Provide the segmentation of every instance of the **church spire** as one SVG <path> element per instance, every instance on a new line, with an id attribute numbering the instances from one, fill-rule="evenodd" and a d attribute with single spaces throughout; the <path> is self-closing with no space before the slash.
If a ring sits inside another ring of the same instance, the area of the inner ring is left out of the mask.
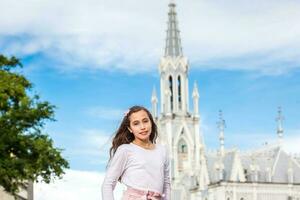
<path id="1" fill-rule="evenodd" d="M 178 27 L 177 14 L 175 10 L 176 5 L 174 1 L 175 0 L 171 0 L 169 4 L 168 23 L 167 36 L 166 40 L 165 53 L 165 57 L 169 56 L 171 57 L 175 57 L 182 56 L 182 49 L 180 36 L 179 34 L 180 32 Z"/>
<path id="2" fill-rule="evenodd" d="M 225 152 L 224 147 L 224 136 L 225 120 L 223 119 L 223 115 L 221 109 L 219 112 L 219 121 L 217 123 L 220 133 L 219 135 L 220 145 L 220 155 L 223 156 L 224 156 Z"/>
<path id="3" fill-rule="evenodd" d="M 161 113 L 164 115 L 176 114 L 177 115 L 185 116 L 189 115 L 189 102 L 188 79 L 188 62 L 187 58 L 182 55 L 182 50 L 178 27 L 177 22 L 177 15 L 175 9 L 175 5 L 174 1 L 169 2 L 167 37 L 166 38 L 165 54 L 162 57 L 159 65 L 161 93 Z"/>
<path id="4" fill-rule="evenodd" d="M 281 107 L 278 107 L 278 115 L 276 119 L 277 123 L 277 133 L 280 146 L 282 144 L 283 136 L 283 128 L 282 123 L 284 119 L 283 115 L 282 117 L 282 112 Z"/>

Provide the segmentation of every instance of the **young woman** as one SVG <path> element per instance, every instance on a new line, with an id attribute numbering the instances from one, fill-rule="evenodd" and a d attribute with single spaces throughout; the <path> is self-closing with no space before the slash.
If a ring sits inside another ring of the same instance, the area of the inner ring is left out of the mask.
<path id="1" fill-rule="evenodd" d="M 156 144 L 157 132 L 157 127 L 150 112 L 146 108 L 139 106 L 133 106 L 125 114 L 120 126 L 115 135 L 112 142 L 112 146 L 110 150 L 110 160 L 107 169 L 106 175 L 102 185 L 102 200 L 114 200 L 113 191 L 118 180 L 127 186 L 127 190 L 124 192 L 122 200 L 170 200 L 170 189 L 169 166 L 169 161 L 167 152 L 163 145 Z"/>

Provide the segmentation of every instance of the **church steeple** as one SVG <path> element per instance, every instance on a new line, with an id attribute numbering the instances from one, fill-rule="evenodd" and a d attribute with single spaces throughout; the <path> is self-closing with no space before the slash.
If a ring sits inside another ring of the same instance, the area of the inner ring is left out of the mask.
<path id="1" fill-rule="evenodd" d="M 179 115 L 183 115 L 187 116 L 189 111 L 188 88 L 188 60 L 183 56 L 180 36 L 178 27 L 177 14 L 175 10 L 176 4 L 172 0 L 169 4 L 168 19 L 168 23 L 166 41 L 165 52 L 161 59 L 159 67 L 160 74 L 161 80 L 160 87 L 161 85 L 161 113 L 165 115 L 175 114 Z"/>
<path id="2" fill-rule="evenodd" d="M 161 111 L 157 119 L 159 141 L 167 146 L 170 157 L 170 173 L 172 177 L 171 182 L 172 192 L 180 191 L 179 199 L 191 199 L 189 194 L 185 192 L 193 190 L 209 184 L 209 179 L 206 164 L 206 158 L 204 154 L 204 143 L 200 131 L 200 118 L 198 102 L 199 100 L 199 94 L 197 85 L 195 84 L 193 92 L 191 96 L 189 94 L 188 64 L 188 59 L 183 56 L 180 36 L 180 32 L 178 27 L 177 14 L 175 10 L 176 4 L 171 0 L 168 6 L 168 19 L 166 37 L 163 56 L 162 54 L 159 65 L 160 83 L 160 107 Z M 189 100 L 191 97 L 193 101 L 193 109 L 191 114 L 189 111 Z M 156 102 L 155 98 L 152 99 L 153 106 Z"/>
<path id="3" fill-rule="evenodd" d="M 175 10 L 176 5 L 174 1 L 172 0 L 171 0 L 169 4 L 168 23 L 167 35 L 166 40 L 165 53 L 165 57 L 169 56 L 171 57 L 175 57 L 182 56 L 182 49 L 180 36 L 180 32 L 178 27 L 177 14 Z"/>

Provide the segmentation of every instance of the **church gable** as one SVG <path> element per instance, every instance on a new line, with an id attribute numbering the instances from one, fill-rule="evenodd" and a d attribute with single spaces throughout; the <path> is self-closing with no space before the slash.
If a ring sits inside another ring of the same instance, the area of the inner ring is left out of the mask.
<path id="1" fill-rule="evenodd" d="M 160 64 L 159 67 L 161 71 L 168 72 L 166 71 L 172 72 L 177 71 L 186 72 L 188 68 L 188 61 L 186 57 L 180 56 L 182 57 L 171 58 L 173 57 L 165 57 L 161 58 Z"/>
<path id="2" fill-rule="evenodd" d="M 224 172 L 223 179 L 225 180 L 229 180 L 231 176 L 233 167 L 234 165 L 234 154 L 236 153 L 232 152 L 228 152 L 226 153 L 225 154 L 223 159 L 222 159 L 224 167 Z"/>
<path id="3" fill-rule="evenodd" d="M 245 177 L 243 167 L 239 156 L 236 150 L 231 150 L 233 151 L 229 151 L 225 152 L 224 156 L 222 156 L 217 152 L 213 152 L 208 154 L 207 159 L 207 164 L 208 172 L 210 180 L 211 183 L 215 183 L 221 181 L 239 181 L 243 182 L 245 181 Z"/>
<path id="4" fill-rule="evenodd" d="M 239 153 L 236 151 L 234 154 L 234 158 L 232 168 L 232 172 L 229 180 L 232 181 L 244 182 L 246 181 L 245 178 L 244 170 L 242 165 L 241 160 L 239 156 Z"/>
<path id="5" fill-rule="evenodd" d="M 181 138 L 185 138 L 186 141 L 188 146 L 192 147 L 194 143 L 193 141 L 194 141 L 190 131 L 186 125 L 185 123 L 182 123 L 177 130 L 179 130 L 175 133 L 174 138 L 174 143 L 177 144 L 178 144 L 178 143 Z"/>
<path id="6" fill-rule="evenodd" d="M 277 161 L 274 166 L 273 177 L 273 181 L 276 182 L 287 182 L 300 183 L 300 168 L 299 163 L 295 160 L 283 150 L 282 150 L 278 152 L 278 157 Z"/>

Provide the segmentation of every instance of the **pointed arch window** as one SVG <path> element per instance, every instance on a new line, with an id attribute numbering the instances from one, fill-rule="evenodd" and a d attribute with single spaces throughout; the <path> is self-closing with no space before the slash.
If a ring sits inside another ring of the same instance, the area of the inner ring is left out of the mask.
<path id="1" fill-rule="evenodd" d="M 170 100 L 171 106 L 171 110 L 173 110 L 173 81 L 172 76 L 169 76 L 169 89 L 171 93 Z"/>
<path id="2" fill-rule="evenodd" d="M 186 141 L 184 139 L 180 139 L 179 143 L 178 144 L 178 153 L 183 154 L 187 154 L 188 152 L 188 147 Z"/>
<path id="3" fill-rule="evenodd" d="M 181 87 L 182 88 L 181 82 L 181 78 L 182 77 L 178 76 L 178 105 L 180 110 L 182 107 L 182 92 L 180 91 L 182 91 Z"/>
<path id="4" fill-rule="evenodd" d="M 187 153 L 187 145 L 183 144 L 181 146 L 181 152 L 179 153 Z"/>

